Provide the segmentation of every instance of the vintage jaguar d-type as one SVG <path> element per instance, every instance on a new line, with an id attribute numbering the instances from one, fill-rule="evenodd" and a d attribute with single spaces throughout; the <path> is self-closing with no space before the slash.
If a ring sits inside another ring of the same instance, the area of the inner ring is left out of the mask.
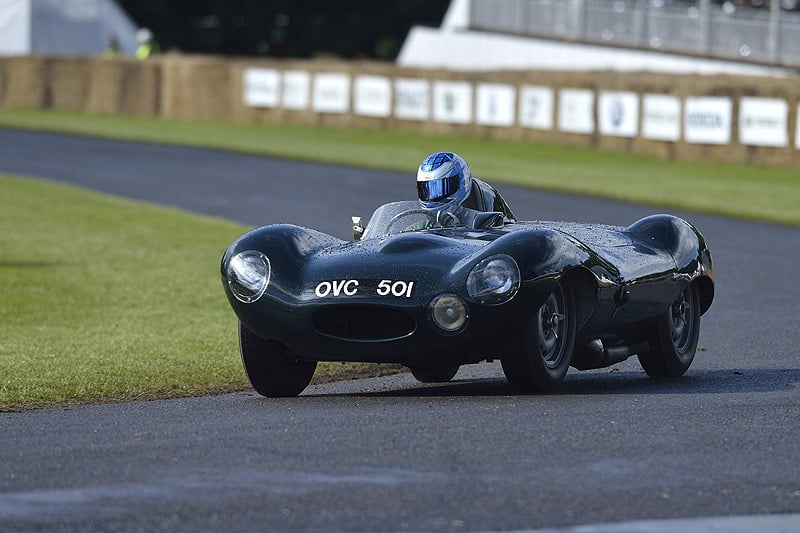
<path id="1" fill-rule="evenodd" d="M 519 222 L 500 212 L 483 212 L 465 208 L 442 212 L 421 208 L 418 202 L 395 202 L 378 207 L 364 230 L 354 219 L 354 241 L 345 241 L 317 231 L 293 225 L 269 225 L 250 231 L 233 242 L 222 257 L 221 274 L 227 297 L 239 321 L 239 339 L 244 368 L 255 390 L 265 396 L 297 396 L 310 382 L 318 361 L 387 362 L 405 364 L 421 382 L 449 382 L 461 365 L 499 358 L 508 381 L 519 391 L 551 391 L 563 380 L 569 366 L 582 370 L 610 366 L 636 354 L 648 376 L 675 377 L 683 375 L 695 358 L 701 315 L 710 307 L 714 294 L 711 254 L 701 233 L 687 221 L 670 215 L 652 215 L 626 227 L 542 221 Z"/>

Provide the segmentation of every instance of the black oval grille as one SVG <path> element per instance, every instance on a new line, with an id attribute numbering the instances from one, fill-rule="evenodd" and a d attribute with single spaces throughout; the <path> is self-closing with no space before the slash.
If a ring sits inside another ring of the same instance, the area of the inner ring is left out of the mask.
<path id="1" fill-rule="evenodd" d="M 389 340 L 402 338 L 412 334 L 416 328 L 416 323 L 412 315 L 402 310 L 373 306 L 329 306 L 315 312 L 312 317 L 313 326 L 321 334 L 348 340 L 371 341 Z"/>

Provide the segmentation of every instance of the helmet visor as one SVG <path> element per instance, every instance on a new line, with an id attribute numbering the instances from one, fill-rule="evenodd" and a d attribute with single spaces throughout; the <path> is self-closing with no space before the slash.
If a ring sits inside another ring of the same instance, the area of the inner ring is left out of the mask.
<path id="1" fill-rule="evenodd" d="M 450 196 L 458 190 L 460 182 L 460 175 L 453 176 L 417 182 L 418 196 L 421 201 L 432 202 L 441 200 Z"/>

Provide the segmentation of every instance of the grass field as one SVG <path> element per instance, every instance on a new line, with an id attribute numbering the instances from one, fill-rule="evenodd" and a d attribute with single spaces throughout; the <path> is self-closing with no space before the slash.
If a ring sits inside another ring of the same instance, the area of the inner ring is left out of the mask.
<path id="1" fill-rule="evenodd" d="M 219 275 L 219 260 L 228 243 L 248 228 L 225 221 L 98 194 L 51 182 L 0 175 L 0 275 L 2 279 L 0 314 L 0 411 L 79 403 L 170 397 L 249 389 L 238 355 L 236 320 L 225 299 Z M 316 380 L 328 380 L 365 371 L 365 366 L 327 364 L 320 366 Z"/>
<path id="2" fill-rule="evenodd" d="M 219 257 L 231 240 L 247 228 L 229 222 L 93 193 L 50 182 L 0 175 L 0 268 L 3 284 L 0 300 L 0 411 L 79 403 L 180 396 L 249 389 L 237 355 L 236 320 L 223 297 L 218 270 Z M 412 180 L 416 163 L 431 150 L 453 149 L 465 156 L 476 173 L 496 181 L 583 193 L 800 226 L 800 175 L 796 169 L 674 163 L 620 154 L 543 145 L 360 130 L 315 129 L 281 126 L 170 122 L 162 120 L 45 112 L 0 110 L 0 125 L 130 139 L 215 147 L 240 151 L 345 164 L 364 164 L 405 171 Z M 381 371 L 381 367 L 353 365 L 320 365 L 317 381 Z"/>
<path id="3" fill-rule="evenodd" d="M 672 208 L 686 209 L 800 226 L 800 172 L 795 168 L 772 168 L 742 165 L 703 164 L 666 161 L 633 155 L 523 142 L 499 141 L 476 138 L 422 135 L 412 132 L 304 127 L 285 125 L 165 121 L 159 119 L 0 109 L 0 125 L 68 132 L 99 136 L 220 148 L 252 153 L 349 165 L 370 166 L 404 171 L 413 176 L 417 163 L 428 153 L 442 149 L 457 151 L 467 159 L 474 173 L 491 181 L 599 196 Z"/>

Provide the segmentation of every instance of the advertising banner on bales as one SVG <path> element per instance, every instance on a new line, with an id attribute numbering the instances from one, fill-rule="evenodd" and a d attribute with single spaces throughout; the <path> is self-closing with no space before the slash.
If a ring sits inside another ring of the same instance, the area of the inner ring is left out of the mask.
<path id="1" fill-rule="evenodd" d="M 797 110 L 796 121 L 795 144 L 795 148 L 800 149 L 800 105 L 799 103 Z"/>
<path id="2" fill-rule="evenodd" d="M 350 79 L 349 75 L 340 73 L 319 73 L 314 76 L 313 87 L 312 107 L 314 111 L 322 113 L 345 113 L 349 111 L 350 93 Z"/>
<path id="3" fill-rule="evenodd" d="M 477 103 L 476 122 L 481 125 L 507 127 L 513 126 L 515 121 L 515 106 L 516 92 L 514 86 L 508 84 L 486 83 L 479 83 L 477 87 Z"/>
<path id="4" fill-rule="evenodd" d="M 394 111 L 395 117 L 399 119 L 424 121 L 429 119 L 430 113 L 430 83 L 426 80 L 418 79 L 399 78 L 395 80 L 395 107 Z"/>
<path id="5" fill-rule="evenodd" d="M 384 76 L 362 75 L 357 77 L 355 81 L 354 98 L 354 109 L 357 114 L 365 116 L 380 117 L 388 117 L 391 113 L 391 101 L 392 95 L 390 78 Z"/>
<path id="6" fill-rule="evenodd" d="M 645 94 L 643 98 L 642 137 L 653 140 L 674 141 L 680 140 L 681 132 L 681 103 L 679 98 L 671 95 L 653 94 Z"/>
<path id="7" fill-rule="evenodd" d="M 742 97 L 739 102 L 739 141 L 742 145 L 785 147 L 789 144 L 788 131 L 788 104 L 784 99 L 748 97 Z"/>
<path id="8" fill-rule="evenodd" d="M 635 137 L 638 131 L 639 113 L 639 96 L 633 92 L 601 92 L 598 101 L 598 120 L 600 133 L 604 135 L 624 137 Z"/>
<path id="9" fill-rule="evenodd" d="M 306 110 L 309 106 L 310 73 L 304 71 L 286 71 L 283 75 L 282 107 L 286 109 L 297 110 Z"/>
<path id="10" fill-rule="evenodd" d="M 458 124 L 469 124 L 472 120 L 472 87 L 469 82 L 447 81 L 438 81 L 434 83 L 434 103 L 433 116 L 434 120 L 438 122 Z"/>
<path id="11" fill-rule="evenodd" d="M 729 144 L 731 139 L 732 107 L 732 102 L 730 98 L 722 97 L 694 97 L 686 99 L 684 113 L 684 138 L 688 143 L 709 144 Z"/>
<path id="12" fill-rule="evenodd" d="M 250 68 L 244 71 L 243 80 L 243 96 L 245 105 L 252 107 L 261 107 L 272 108 L 277 107 L 280 103 L 281 73 L 274 69 Z"/>
<path id="13" fill-rule="evenodd" d="M 583 134 L 589 134 L 593 133 L 595 129 L 594 106 L 594 91 L 587 89 L 562 89 L 559 91 L 558 114 L 558 129 L 564 132 Z"/>
<path id="14" fill-rule="evenodd" d="M 553 129 L 553 112 L 554 92 L 552 87 L 524 85 L 520 92 L 520 104 L 519 121 L 521 126 L 534 129 L 549 130 Z"/>

